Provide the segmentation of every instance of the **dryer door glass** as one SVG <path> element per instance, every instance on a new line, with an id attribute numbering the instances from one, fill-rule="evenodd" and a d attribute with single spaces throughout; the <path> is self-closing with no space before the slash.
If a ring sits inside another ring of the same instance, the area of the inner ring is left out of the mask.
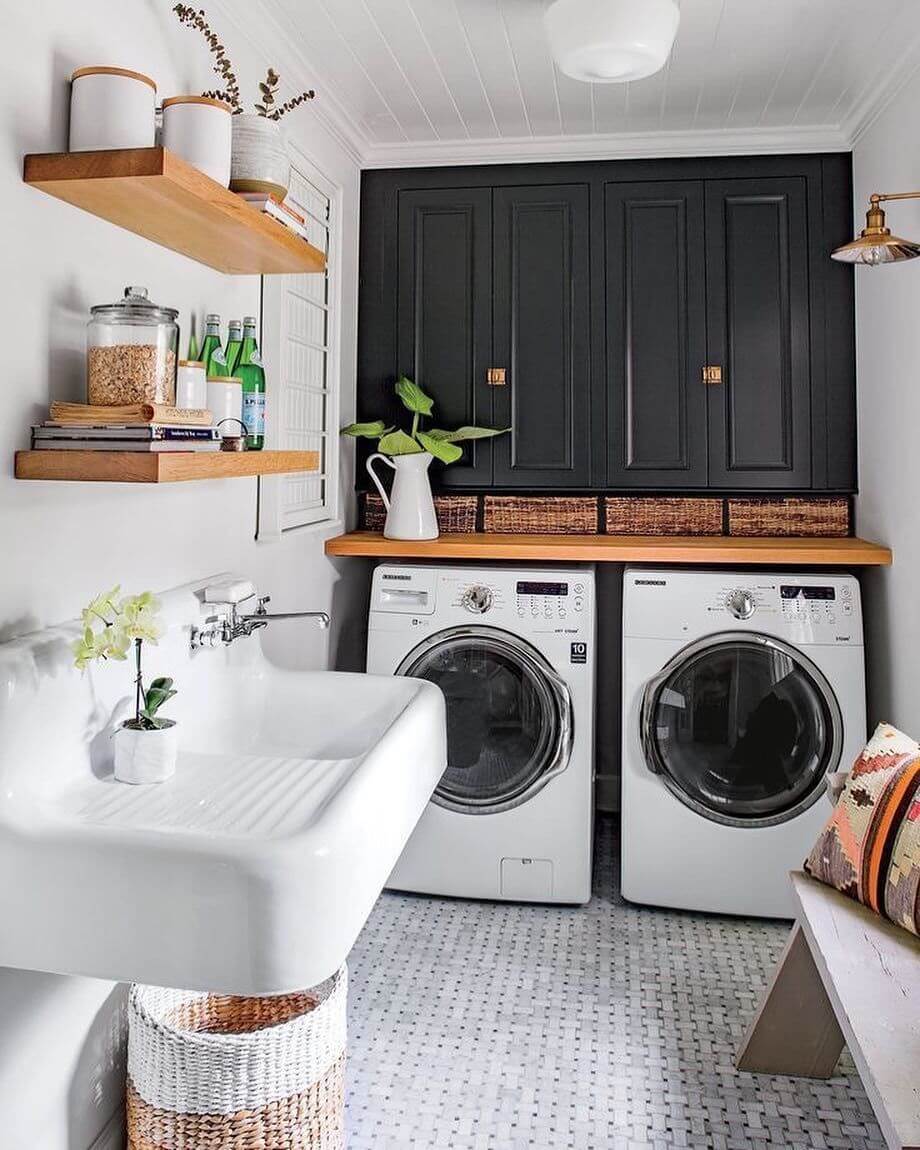
<path id="1" fill-rule="evenodd" d="M 739 825 L 761 825 L 783 822 L 797 814 L 821 796 L 825 773 L 836 768 L 841 752 L 842 721 L 839 707 L 823 675 L 799 651 L 763 635 L 740 636 L 715 636 L 684 650 L 646 689 L 642 712 L 642 739 L 648 767 L 659 774 L 682 802 L 715 821 Z"/>
<path id="2" fill-rule="evenodd" d="M 440 805 L 465 812 L 484 813 L 511 808 L 526 800 L 568 764 L 571 742 L 571 706 L 566 687 L 535 648 L 511 634 L 485 627 L 452 629 L 433 637 L 410 654 L 396 673 L 429 680 L 441 688 L 447 703 L 448 766 L 432 799 Z"/>

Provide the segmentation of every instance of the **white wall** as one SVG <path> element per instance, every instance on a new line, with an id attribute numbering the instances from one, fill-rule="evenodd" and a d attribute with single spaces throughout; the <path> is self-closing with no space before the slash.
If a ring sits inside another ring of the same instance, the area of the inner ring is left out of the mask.
<path id="1" fill-rule="evenodd" d="M 26 187 L 20 179 L 23 153 L 66 148 L 69 73 L 77 66 L 103 63 L 133 67 L 156 78 L 161 96 L 213 86 L 206 49 L 198 35 L 175 24 L 170 0 L 31 0 L 24 4 L 3 3 L 0 21 L 5 64 L 0 71 L 0 210 L 2 217 L 0 320 L 3 324 L 0 438 L 0 634 L 3 638 L 72 616 L 97 589 L 120 581 L 127 589 L 164 588 L 226 568 L 249 573 L 273 598 L 274 609 L 330 608 L 335 621 L 330 635 L 297 623 L 265 633 L 269 655 L 290 666 L 359 665 L 365 573 L 362 564 L 336 566 L 322 555 L 323 531 L 303 529 L 272 545 L 254 542 L 256 482 L 243 480 L 148 487 L 16 482 L 12 477 L 13 452 L 28 445 L 28 425 L 42 418 L 50 398 L 83 398 L 84 329 L 90 305 L 119 298 L 126 283 L 147 285 L 154 301 L 180 308 L 184 342 L 190 312 L 218 311 L 225 318 L 259 311 L 259 279 L 225 277 Z M 85 1150 L 118 1103 L 119 995 L 110 984 L 0 971 L 0 1149 Z M 309 105 L 291 115 L 288 129 L 302 151 L 344 188 L 342 356 L 343 419 L 350 418 L 354 393 L 357 260 L 358 171 L 352 159 L 321 129 Z M 270 60 L 257 58 L 239 27 L 221 17 L 216 1 L 209 14 L 234 59 L 245 94 L 250 97 Z M 341 481 L 344 508 L 350 506 L 351 460 L 348 454 Z"/>
<path id="2" fill-rule="evenodd" d="M 920 375 L 917 332 L 920 313 L 920 261 L 908 261 L 894 266 L 856 269 L 859 463 L 859 491 L 855 525 L 862 536 L 890 545 L 895 555 L 892 568 L 868 572 L 863 579 L 867 626 L 870 727 L 883 718 L 916 735 L 920 728 L 920 597 L 917 590 L 917 572 L 920 568 L 920 486 L 916 462 L 920 438 Z M 920 72 L 858 142 L 854 152 L 855 215 L 857 229 L 864 227 L 866 201 L 872 192 L 920 190 L 920 151 L 915 142 L 920 131 Z M 920 240 L 920 200 L 891 204 L 887 222 L 895 234 Z"/>

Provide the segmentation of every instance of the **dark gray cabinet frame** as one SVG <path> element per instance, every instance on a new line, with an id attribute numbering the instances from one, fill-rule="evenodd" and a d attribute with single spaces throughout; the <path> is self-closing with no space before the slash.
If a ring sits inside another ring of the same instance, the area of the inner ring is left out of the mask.
<path id="1" fill-rule="evenodd" d="M 493 479 L 490 443 L 463 480 L 453 472 L 448 486 L 495 491 L 508 490 L 669 491 L 667 476 L 655 474 L 646 489 L 639 480 L 608 482 L 609 405 L 621 399 L 611 393 L 607 343 L 609 310 L 605 215 L 610 185 L 742 180 L 756 192 L 758 181 L 800 181 L 805 199 L 807 224 L 804 239 L 808 252 L 807 314 L 794 317 L 807 331 L 810 418 L 807 422 L 809 468 L 754 483 L 735 481 L 728 473 L 717 483 L 697 471 L 674 480 L 674 491 L 802 491 L 851 492 L 857 490 L 854 299 L 853 269 L 829 260 L 830 250 L 852 237 L 852 165 L 850 153 L 833 154 L 661 159 L 627 161 L 494 165 L 366 171 L 362 174 L 358 338 L 358 416 L 365 419 L 396 412 L 390 394 L 407 336 L 398 331 L 399 293 L 407 288 L 399 282 L 399 196 L 445 192 L 445 204 L 454 201 L 459 188 L 482 203 L 510 190 L 569 185 L 585 186 L 588 202 L 590 383 L 587 418 L 590 460 L 585 472 L 562 481 L 551 469 L 528 468 L 518 477 L 501 467 Z M 478 348 L 474 386 L 478 388 L 495 349 L 491 346 Z M 492 296 L 491 265 L 488 289 L 478 282 L 472 297 Z M 368 487 L 359 468 L 358 487 Z"/>

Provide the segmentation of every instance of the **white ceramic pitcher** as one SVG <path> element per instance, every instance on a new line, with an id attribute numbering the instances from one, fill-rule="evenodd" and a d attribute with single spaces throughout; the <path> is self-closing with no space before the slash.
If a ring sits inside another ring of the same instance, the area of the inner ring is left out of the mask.
<path id="1" fill-rule="evenodd" d="M 367 470 L 379 492 L 387 512 L 384 533 L 385 538 L 409 540 L 437 539 L 439 532 L 428 473 L 432 457 L 428 452 L 391 457 L 376 452 L 367 459 Z M 389 497 L 372 465 L 379 459 L 395 471 L 392 491 Z"/>

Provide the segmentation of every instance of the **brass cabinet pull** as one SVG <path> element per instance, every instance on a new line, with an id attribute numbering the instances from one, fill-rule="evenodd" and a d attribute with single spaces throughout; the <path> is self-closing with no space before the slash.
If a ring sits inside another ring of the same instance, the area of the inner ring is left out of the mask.
<path id="1" fill-rule="evenodd" d="M 719 365 L 707 365 L 702 368 L 702 382 L 708 384 L 722 384 L 722 367 Z"/>
<path id="2" fill-rule="evenodd" d="M 500 368 L 490 367 L 487 371 L 487 384 L 490 386 L 506 386 L 506 368 Z"/>

